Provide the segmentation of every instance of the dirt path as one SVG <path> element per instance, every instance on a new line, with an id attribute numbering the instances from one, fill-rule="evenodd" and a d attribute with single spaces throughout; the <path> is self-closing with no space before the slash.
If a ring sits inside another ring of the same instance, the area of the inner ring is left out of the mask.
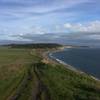
<path id="1" fill-rule="evenodd" d="M 26 74 L 28 75 L 24 75 L 24 76 L 16 90 L 16 92 L 11 94 L 11 96 L 9 96 L 7 100 L 23 100 L 21 99 L 24 93 L 26 96 L 27 94 L 25 94 L 25 90 L 25 89 L 29 87 L 29 85 L 32 85 L 30 87 L 32 91 L 31 91 L 30 95 L 29 99 L 30 98 L 29 100 L 50 100 L 50 96 L 49 92 L 47 88 L 41 80 L 40 75 L 39 77 L 38 71 L 37 64 L 32 64 L 29 69 L 28 69 Z M 33 84 L 30 84 L 31 82 Z M 26 98 L 25 100 L 27 100 Z"/>
<path id="2" fill-rule="evenodd" d="M 38 90 L 37 88 L 38 92 L 37 90 L 36 100 L 50 100 L 50 95 L 48 89 L 44 84 L 41 79 L 38 73 L 38 69 L 36 65 L 34 68 L 34 71 L 37 77 L 38 81 Z M 46 95 L 43 95 L 44 94 Z M 42 99 L 42 97 L 43 97 L 43 98 Z"/>

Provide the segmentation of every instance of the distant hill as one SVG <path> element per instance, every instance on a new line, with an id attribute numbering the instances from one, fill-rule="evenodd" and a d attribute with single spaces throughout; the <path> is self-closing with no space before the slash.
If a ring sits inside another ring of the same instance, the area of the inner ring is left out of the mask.
<path id="1" fill-rule="evenodd" d="M 63 45 L 52 43 L 36 43 L 32 44 L 11 44 L 6 46 L 10 46 L 12 48 L 36 48 L 34 49 L 39 48 L 54 48 L 62 46 Z"/>

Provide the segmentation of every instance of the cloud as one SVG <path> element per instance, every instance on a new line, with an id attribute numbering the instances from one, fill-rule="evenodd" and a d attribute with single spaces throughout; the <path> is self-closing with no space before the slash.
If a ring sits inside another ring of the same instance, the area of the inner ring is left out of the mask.
<path id="1" fill-rule="evenodd" d="M 67 6 L 67 8 L 77 4 L 89 1 L 90 0 L 83 0 L 85 1 L 81 0 L 74 1 L 72 0 L 0 0 L 0 6 L 3 8 L 8 8 L 6 7 L 12 8 L 16 9 L 14 8 L 21 8 L 19 7 L 24 8 L 28 8 L 29 7 L 36 8 L 32 10 L 36 11 L 35 10 L 39 12 L 43 12 L 49 10 L 49 11 L 52 10 L 59 8 L 66 8 Z"/>
<path id="2" fill-rule="evenodd" d="M 75 34 L 77 33 L 73 34 L 59 33 L 48 33 L 40 34 L 26 33 L 27 34 L 22 34 L 15 36 L 12 37 L 17 37 L 19 40 L 28 41 L 36 43 L 59 43 L 66 44 L 81 45 L 91 45 L 100 46 L 99 42 L 100 44 L 100 37 L 96 37 L 98 36 L 96 34 L 94 38 L 93 35 L 95 34 L 91 35 L 93 34 L 88 34 L 88 36 L 85 32 L 85 34 L 81 33 L 80 35 L 79 33 Z"/>
<path id="3" fill-rule="evenodd" d="M 88 44 L 90 42 L 96 41 L 94 42 L 99 41 L 100 43 L 100 21 L 91 21 L 93 22 L 83 23 L 85 24 L 75 23 L 74 24 L 68 23 L 64 24 L 64 28 L 67 30 L 69 30 L 71 31 L 63 32 L 63 29 L 59 26 L 55 26 L 55 32 L 53 33 L 54 32 L 50 33 L 47 33 L 47 30 L 42 27 L 34 27 L 33 31 L 31 33 L 21 34 L 20 34 L 16 36 L 22 39 L 26 39 L 31 41 L 40 42 L 59 42 L 78 41 L 85 43 L 87 40 Z M 61 29 L 62 31 L 62 32 L 60 31 Z"/>
<path id="4" fill-rule="evenodd" d="M 41 26 L 33 26 L 29 29 L 32 31 L 28 32 L 25 26 L 24 30 L 25 30 L 24 32 L 20 32 L 16 34 L 13 33 L 8 35 L 10 38 L 11 40 L 11 38 L 14 39 L 25 40 L 37 42 L 64 42 L 68 41 L 66 42 L 71 41 L 83 41 L 81 42 L 89 41 L 87 42 L 91 41 L 98 40 L 96 41 L 100 40 L 100 21 L 94 21 L 86 23 L 82 24 L 78 23 L 71 24 L 73 23 L 67 23 L 63 25 L 65 26 L 55 26 L 53 30 L 52 28 L 52 33 L 50 29 L 49 32 L 47 29 Z M 65 29 L 66 31 L 66 32 L 64 31 Z"/>
<path id="5" fill-rule="evenodd" d="M 92 33 L 100 32 L 100 21 L 98 20 L 96 21 L 88 22 L 83 24 L 79 23 L 73 23 L 75 24 L 68 23 L 64 24 L 64 27 L 69 30 L 73 32 L 94 32 Z"/>
<path id="6" fill-rule="evenodd" d="M 17 18 L 15 17 L 21 18 L 19 17 L 24 18 L 25 16 L 30 17 L 35 16 L 39 16 L 47 14 L 56 13 L 60 13 L 58 12 L 62 9 L 65 9 L 66 7 L 66 9 L 76 5 L 84 2 L 89 2 L 86 0 L 83 1 L 83 0 L 72 1 L 74 0 L 0 0 L 0 11 L 1 15 L 0 16 L 2 15 L 2 19 L 4 15 L 4 18 L 7 18 L 7 16 L 10 17 L 8 16 L 12 17 L 10 16 Z"/>

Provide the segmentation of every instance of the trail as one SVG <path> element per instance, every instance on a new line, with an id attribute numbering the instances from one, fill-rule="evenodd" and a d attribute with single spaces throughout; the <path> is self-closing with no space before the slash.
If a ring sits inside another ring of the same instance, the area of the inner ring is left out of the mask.
<path id="1" fill-rule="evenodd" d="M 34 70 L 36 77 L 37 75 L 38 83 L 38 90 L 37 88 L 38 91 L 36 96 L 36 100 L 42 100 L 42 92 L 43 93 L 45 93 L 44 99 L 43 100 L 50 100 L 50 96 L 47 86 L 46 88 L 46 84 L 45 86 L 41 79 L 38 73 L 38 69 L 36 65 L 35 64 Z"/>
<path id="2" fill-rule="evenodd" d="M 21 100 L 21 99 L 23 95 L 24 93 L 25 95 L 25 89 L 29 87 L 30 83 L 33 82 L 32 85 L 33 86 L 30 86 L 32 90 L 30 94 L 30 98 L 32 98 L 28 100 L 50 100 L 50 95 L 48 89 L 41 80 L 41 78 L 38 73 L 38 71 L 37 64 L 32 64 L 29 69 L 28 69 L 26 74 L 28 75 L 24 75 L 24 76 L 16 90 L 16 92 L 11 94 L 7 99 L 8 100 Z M 25 100 L 27 100 L 26 98 Z"/>

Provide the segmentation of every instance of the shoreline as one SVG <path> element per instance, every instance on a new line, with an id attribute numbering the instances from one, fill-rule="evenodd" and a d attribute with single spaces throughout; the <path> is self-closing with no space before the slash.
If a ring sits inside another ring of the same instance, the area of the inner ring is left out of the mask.
<path id="1" fill-rule="evenodd" d="M 52 54 L 55 53 L 63 51 L 68 48 L 66 47 L 62 48 L 64 49 L 60 49 L 49 51 L 47 52 L 46 55 L 48 59 L 53 61 L 54 62 L 62 65 L 66 68 L 73 71 L 78 73 L 87 75 L 93 79 L 100 82 L 100 79 L 99 79 L 95 77 L 90 74 L 87 73 L 80 70 L 79 70 L 73 66 L 72 66 L 61 60 L 53 56 Z M 74 47 L 67 47 L 70 48 L 76 48 Z"/>

